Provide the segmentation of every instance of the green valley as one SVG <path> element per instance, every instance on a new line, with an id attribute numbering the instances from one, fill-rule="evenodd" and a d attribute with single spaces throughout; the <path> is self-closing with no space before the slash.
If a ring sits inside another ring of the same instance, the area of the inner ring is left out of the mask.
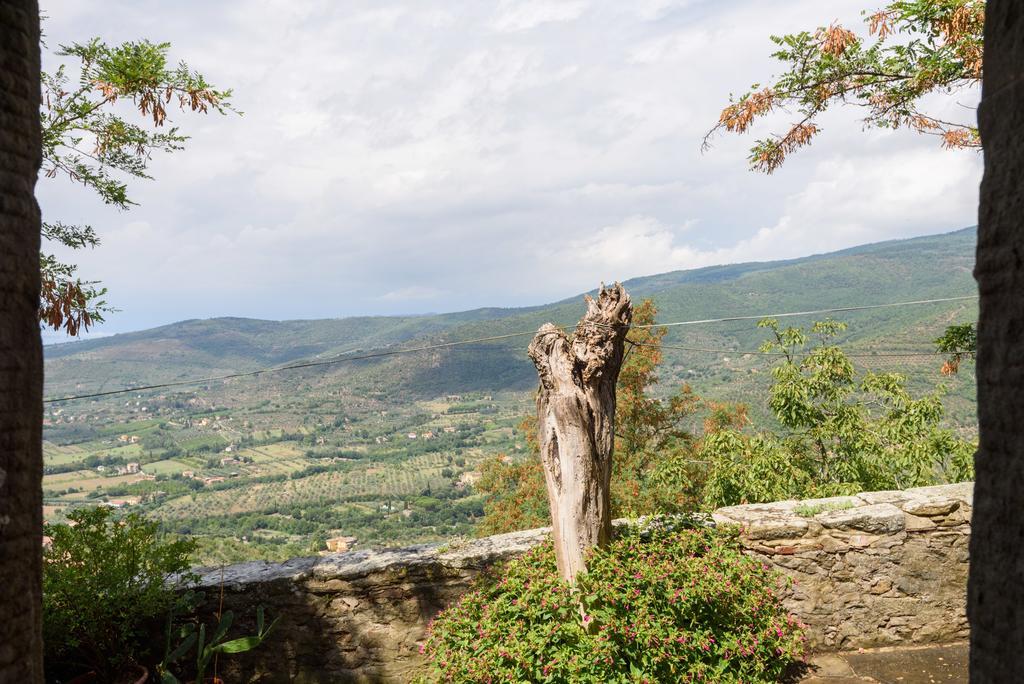
<path id="1" fill-rule="evenodd" d="M 46 347 L 46 397 L 92 394 L 100 396 L 48 403 L 45 408 L 45 514 L 54 521 L 74 507 L 99 503 L 146 512 L 173 532 L 198 536 L 202 562 L 215 563 L 250 558 L 286 558 L 331 548 L 394 545 L 472 534 L 484 504 L 472 488 L 482 460 L 500 453 L 515 459 L 527 446 L 516 426 L 531 410 L 536 374 L 524 351 L 534 330 L 547 320 L 572 326 L 582 311 L 581 295 L 548 305 L 521 309 L 485 309 L 440 315 L 300 321 L 268 321 L 232 318 L 187 321 L 149 330 Z M 974 228 L 941 235 L 875 244 L 809 258 L 678 271 L 625 282 L 634 300 L 655 299 L 659 322 L 687 322 L 973 295 Z M 968 300 L 828 313 L 850 325 L 838 340 L 859 368 L 903 372 L 913 392 L 945 384 L 948 422 L 966 435 L 975 434 L 973 364 L 966 364 L 957 376 L 943 377 L 933 343 L 947 325 L 976 320 L 977 302 Z M 666 335 L 660 386 L 666 394 L 686 382 L 702 397 L 748 403 L 754 421 L 769 421 L 765 405 L 772 356 L 757 351 L 765 336 L 753 319 L 674 325 Z M 302 368 L 176 385 L 186 381 L 304 363 Z M 401 350 L 503 336 L 499 339 L 406 353 Z M 167 382 L 172 386 L 108 395 L 103 392 Z M 799 326 L 827 317 L 821 313 L 782 320 Z"/>

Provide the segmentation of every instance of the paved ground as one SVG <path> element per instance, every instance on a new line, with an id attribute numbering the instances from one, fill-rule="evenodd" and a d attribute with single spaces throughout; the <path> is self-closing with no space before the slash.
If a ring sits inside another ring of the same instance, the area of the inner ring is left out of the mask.
<path id="1" fill-rule="evenodd" d="M 863 649 L 858 651 L 819 655 L 812 658 L 810 671 L 800 680 L 800 684 L 950 684 L 968 683 L 968 647 L 966 643 L 916 647 L 899 647 L 872 649 Z"/>

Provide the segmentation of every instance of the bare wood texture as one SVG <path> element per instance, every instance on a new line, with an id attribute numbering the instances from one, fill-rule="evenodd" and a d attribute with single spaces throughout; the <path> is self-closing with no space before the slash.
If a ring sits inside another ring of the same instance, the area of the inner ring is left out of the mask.
<path id="1" fill-rule="evenodd" d="M 1024 3 L 1019 0 L 989 0 L 986 7 L 983 99 L 978 113 L 985 160 L 980 196 L 978 243 L 975 273 L 980 295 L 977 374 L 979 431 L 968 591 L 968 612 L 971 629 L 970 679 L 978 683 L 1019 682 L 1024 678 L 1024 355 L 1024 125 Z"/>
<path id="2" fill-rule="evenodd" d="M 617 378 L 623 361 L 625 339 L 632 317 L 630 295 L 617 283 L 609 288 L 602 286 L 596 299 L 586 296 L 587 312 L 580 321 L 571 340 L 563 330 L 551 324 L 542 326 L 529 346 L 528 352 L 538 370 L 540 381 L 537 397 L 538 435 L 552 517 L 553 537 L 559 571 L 571 584 L 585 568 L 585 553 L 590 547 L 606 545 L 611 535 L 610 481 L 613 452 Z"/>
<path id="3" fill-rule="evenodd" d="M 40 103 L 39 11 L 35 0 L 0 0 L 0 684 L 36 684 L 43 681 L 41 620 L 41 484 L 42 359 L 38 315 L 40 283 L 39 259 L 40 215 L 33 193 L 41 158 L 39 107 Z"/>

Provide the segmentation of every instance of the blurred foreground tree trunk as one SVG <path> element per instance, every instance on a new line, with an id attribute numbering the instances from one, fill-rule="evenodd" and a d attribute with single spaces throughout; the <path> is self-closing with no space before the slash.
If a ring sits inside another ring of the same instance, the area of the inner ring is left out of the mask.
<path id="1" fill-rule="evenodd" d="M 538 438 L 551 511 L 552 531 L 559 572 L 570 584 L 585 567 L 584 554 L 589 547 L 606 545 L 611 534 L 610 479 L 613 453 L 617 379 L 623 362 L 625 340 L 632 317 L 630 295 L 617 283 L 609 288 L 602 286 L 596 299 L 586 297 L 588 310 L 578 324 L 571 341 L 563 330 L 549 323 L 542 326 L 529 346 L 528 351 L 538 370 L 540 382 L 537 398 Z"/>
<path id="2" fill-rule="evenodd" d="M 986 166 L 980 196 L 978 244 L 975 274 L 980 292 L 977 365 L 978 405 L 980 439 L 976 460 L 976 479 L 970 555 L 971 559 L 968 604 L 971 632 L 970 675 L 972 683 L 1020 682 L 1024 674 L 1024 4 L 1019 0 L 989 0 L 986 11 L 983 97 L 978 116 Z"/>
<path id="3" fill-rule="evenodd" d="M 40 53 L 39 12 L 36 0 L 0 0 L 0 684 L 37 684 L 43 681 L 41 625 L 41 486 L 42 356 L 38 315 L 40 288 L 39 250 L 40 238 L 40 213 L 33 193 L 41 158 L 40 119 Z"/>

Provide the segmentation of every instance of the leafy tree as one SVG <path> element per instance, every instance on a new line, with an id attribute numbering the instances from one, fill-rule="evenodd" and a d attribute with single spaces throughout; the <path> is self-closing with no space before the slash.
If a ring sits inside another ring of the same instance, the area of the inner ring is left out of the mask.
<path id="1" fill-rule="evenodd" d="M 126 210 L 135 204 L 128 196 L 126 178 L 149 179 L 148 166 L 154 153 L 182 151 L 188 138 L 175 127 L 163 128 L 169 120 L 169 109 L 205 113 L 211 110 L 224 114 L 234 110 L 230 102 L 231 91 L 217 89 L 185 63 L 168 64 L 169 43 L 152 43 L 146 40 L 111 46 L 95 37 L 87 42 L 60 46 L 56 55 L 78 59 L 77 74 L 72 76 L 63 64 L 54 73 L 41 73 L 43 91 L 40 114 L 42 133 L 42 170 L 48 178 L 64 176 L 96 192 L 104 203 Z M 42 283 L 40 319 L 44 325 L 74 336 L 103 320 L 104 314 L 112 311 L 103 298 L 107 291 L 95 281 L 82 280 L 77 274 L 77 266 L 61 262 L 53 254 L 41 253 Z M 91 226 L 44 221 L 41 235 L 46 242 L 74 249 L 99 246 L 99 237 Z M 144 121 L 136 124 L 121 115 L 117 103 L 128 99 Z"/>
<path id="2" fill-rule="evenodd" d="M 101 681 L 112 681 L 122 666 L 146 656 L 152 645 L 150 630 L 161 623 L 170 609 L 182 606 L 185 599 L 171 583 L 176 576 L 181 584 L 191 581 L 189 557 L 196 545 L 192 540 L 167 540 L 159 534 L 157 524 L 132 513 L 117 521 L 107 507 L 74 510 L 66 516 L 70 524 L 46 525 L 45 532 L 52 540 L 43 557 L 43 627 L 47 672 L 51 676 L 80 674 L 91 669 L 99 673 Z"/>
<path id="3" fill-rule="evenodd" d="M 944 375 L 952 375 L 957 373 L 961 362 L 965 359 L 975 359 L 977 346 L 977 331 L 974 325 L 969 323 L 949 326 L 941 337 L 935 340 L 938 350 L 949 355 L 941 370 Z"/>
<path id="4" fill-rule="evenodd" d="M 634 309 L 633 327 L 627 340 L 630 346 L 617 383 L 616 436 L 612 480 L 613 513 L 617 516 L 633 516 L 662 511 L 691 508 L 699 492 L 700 472 L 693 460 L 694 437 L 688 429 L 687 421 L 700 407 L 700 400 L 687 385 L 666 399 L 657 398 L 650 392 L 658 383 L 657 369 L 663 360 L 661 343 L 668 329 L 661 327 L 645 327 L 655 325 L 657 310 L 652 300 L 647 299 Z"/>
<path id="5" fill-rule="evenodd" d="M 537 424 L 535 416 L 528 416 L 519 426 L 519 430 L 525 435 L 528 446 L 528 455 L 526 459 L 514 461 L 498 456 L 487 459 L 481 464 L 481 476 L 474 488 L 487 496 L 483 515 L 478 526 L 478 532 L 482 536 L 549 525 L 551 520 L 542 465 L 540 460 L 536 434 Z"/>
<path id="6" fill-rule="evenodd" d="M 943 415 L 942 388 L 915 400 L 904 387 L 905 378 L 897 373 L 866 373 L 858 378 L 848 357 L 832 340 L 847 326 L 832 320 L 814 323 L 809 331 L 797 327 L 781 328 L 775 319 L 764 319 L 758 325 L 771 331 L 773 337 L 762 346 L 762 351 L 781 354 L 781 361 L 773 368 L 769 407 L 784 429 L 777 433 L 765 431 L 752 434 L 736 429 L 724 429 L 704 439 L 700 455 L 710 463 L 703 503 L 710 508 L 737 503 L 847 494 L 865 490 L 897 489 L 932 484 L 938 481 L 961 481 L 972 477 L 974 445 L 957 437 L 941 425 Z M 813 335 L 816 344 L 807 349 Z"/>
<path id="7" fill-rule="evenodd" d="M 846 325 L 832 320 L 814 323 L 809 330 L 793 327 L 781 328 L 774 318 L 759 323 L 772 334 L 760 351 L 780 355 L 773 371 L 768 405 L 781 430 L 752 429 L 744 405 L 698 400 L 686 387 L 665 401 L 648 395 L 656 379 L 663 328 L 635 328 L 636 342 L 620 374 L 612 495 L 613 515 L 630 516 L 708 509 L 739 503 L 838 495 L 874 490 L 897 489 L 972 478 L 974 445 L 943 427 L 942 386 L 917 399 L 906 390 L 904 377 L 897 373 L 856 373 L 847 355 L 833 341 Z M 521 425 L 531 447 L 528 459 L 508 464 L 498 457 L 486 463 L 477 489 L 488 495 L 480 534 L 490 534 L 550 524 L 541 462 L 536 454 L 535 425 L 530 418 Z M 704 414 L 702 433 L 698 437 L 684 429 L 701 410 Z M 642 320 L 650 324 L 656 311 L 644 302 Z"/>
<path id="8" fill-rule="evenodd" d="M 777 110 L 794 110 L 798 116 L 785 132 L 758 140 L 750 150 L 750 168 L 771 174 L 791 153 L 808 144 L 821 132 L 817 118 L 835 104 L 851 104 L 863 107 L 866 127 L 906 128 L 938 137 L 945 148 L 978 149 L 981 144 L 973 115 L 968 122 L 949 121 L 927 112 L 926 97 L 934 93 L 950 94 L 980 85 L 982 78 L 984 0 L 897 0 L 866 16 L 867 35 L 859 34 L 838 24 L 770 38 L 779 48 L 772 56 L 786 66 L 786 71 L 767 87 L 756 84 L 722 111 L 719 121 L 705 139 L 705 146 L 712 135 L 723 130 L 744 134 L 758 119 Z"/>

